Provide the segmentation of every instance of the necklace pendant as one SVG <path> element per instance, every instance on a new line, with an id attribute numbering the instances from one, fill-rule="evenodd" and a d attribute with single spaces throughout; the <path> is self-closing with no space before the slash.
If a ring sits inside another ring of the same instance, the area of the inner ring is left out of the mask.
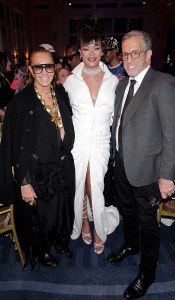
<path id="1" fill-rule="evenodd" d="M 63 126 L 62 122 L 58 122 L 57 125 L 58 123 L 57 127 L 60 129 L 64 127 Z"/>
<path id="2" fill-rule="evenodd" d="M 63 126 L 62 121 L 63 120 L 59 117 L 57 117 L 57 126 L 60 130 Z"/>
<path id="3" fill-rule="evenodd" d="M 51 114 L 51 110 L 50 106 L 46 105 L 48 106 L 45 106 L 45 110 L 50 114 Z"/>

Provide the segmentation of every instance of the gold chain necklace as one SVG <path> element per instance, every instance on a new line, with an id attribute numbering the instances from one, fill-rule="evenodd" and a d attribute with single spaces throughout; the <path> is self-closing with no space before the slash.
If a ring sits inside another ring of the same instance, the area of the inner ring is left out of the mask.
<path id="1" fill-rule="evenodd" d="M 55 123 L 56 127 L 60 129 L 63 128 L 63 124 L 59 109 L 59 108 L 56 97 L 55 92 L 52 85 L 51 86 L 51 92 L 53 103 L 53 107 L 49 106 L 51 105 L 46 105 L 45 101 L 39 93 L 37 88 L 35 84 L 34 83 L 34 88 L 38 98 L 41 102 L 43 104 L 44 108 L 51 116 L 51 121 Z"/>

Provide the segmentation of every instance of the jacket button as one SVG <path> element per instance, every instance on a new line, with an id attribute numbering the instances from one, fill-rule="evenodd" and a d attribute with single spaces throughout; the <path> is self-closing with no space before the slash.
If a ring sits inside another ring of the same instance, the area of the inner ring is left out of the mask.
<path id="1" fill-rule="evenodd" d="M 28 129 L 30 128 L 26 129 L 26 132 L 29 133 L 30 129 Z"/>
<path id="2" fill-rule="evenodd" d="M 19 168 L 19 164 L 16 164 L 16 167 Z"/>
<path id="3" fill-rule="evenodd" d="M 33 111 L 32 110 L 28 112 L 30 113 L 28 114 L 33 115 Z"/>
<path id="4" fill-rule="evenodd" d="M 21 151 L 25 149 L 24 148 L 22 145 L 20 148 Z"/>

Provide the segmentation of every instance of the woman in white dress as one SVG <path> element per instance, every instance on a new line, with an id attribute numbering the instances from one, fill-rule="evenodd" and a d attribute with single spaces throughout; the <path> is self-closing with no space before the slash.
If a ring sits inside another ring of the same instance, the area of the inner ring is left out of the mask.
<path id="1" fill-rule="evenodd" d="M 107 235 L 113 232 L 119 223 L 119 216 L 117 208 L 113 206 L 105 207 L 105 203 L 103 194 L 104 186 L 104 177 L 106 172 L 109 159 L 110 149 L 110 121 L 114 108 L 115 94 L 115 90 L 118 83 L 118 79 L 110 73 L 106 65 L 101 62 L 102 50 L 102 31 L 99 24 L 96 20 L 90 19 L 84 22 L 80 31 L 80 46 L 79 50 L 82 61 L 72 72 L 72 74 L 65 80 L 64 86 L 68 93 L 73 113 L 73 121 L 75 132 L 75 141 L 73 151 L 73 155 L 75 164 L 76 176 L 75 213 L 75 218 L 73 232 L 71 238 L 76 239 L 82 234 L 82 238 L 86 244 L 91 244 L 92 238 L 90 229 L 89 220 L 94 220 L 94 252 L 98 254 L 102 253 L 104 249 L 104 244 L 107 238 Z"/>

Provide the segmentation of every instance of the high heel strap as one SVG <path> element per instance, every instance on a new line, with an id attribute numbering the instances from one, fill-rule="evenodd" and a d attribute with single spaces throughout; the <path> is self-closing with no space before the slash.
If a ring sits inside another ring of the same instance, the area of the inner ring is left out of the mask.
<path id="1" fill-rule="evenodd" d="M 99 242 L 101 243 L 95 243 L 94 241 L 94 252 L 97 254 L 101 254 L 104 250 L 104 248 L 105 246 L 103 241 Z"/>
<path id="2" fill-rule="evenodd" d="M 88 218 L 87 211 L 87 196 L 85 196 L 83 200 L 83 219 L 87 219 Z"/>
<path id="3" fill-rule="evenodd" d="M 82 233 L 82 238 L 85 243 L 89 245 L 92 243 L 92 238 L 91 233 L 87 233 L 87 234 L 83 232 Z"/>
<path id="4" fill-rule="evenodd" d="M 87 197 L 88 196 L 84 197 L 83 202 L 83 220 L 84 220 L 82 225 L 82 227 L 84 223 L 89 222 L 88 220 L 87 205 Z M 92 239 L 91 232 L 86 233 L 82 231 L 82 238 L 85 243 L 89 245 L 92 243 Z M 89 229 L 90 231 L 90 228 Z"/>

